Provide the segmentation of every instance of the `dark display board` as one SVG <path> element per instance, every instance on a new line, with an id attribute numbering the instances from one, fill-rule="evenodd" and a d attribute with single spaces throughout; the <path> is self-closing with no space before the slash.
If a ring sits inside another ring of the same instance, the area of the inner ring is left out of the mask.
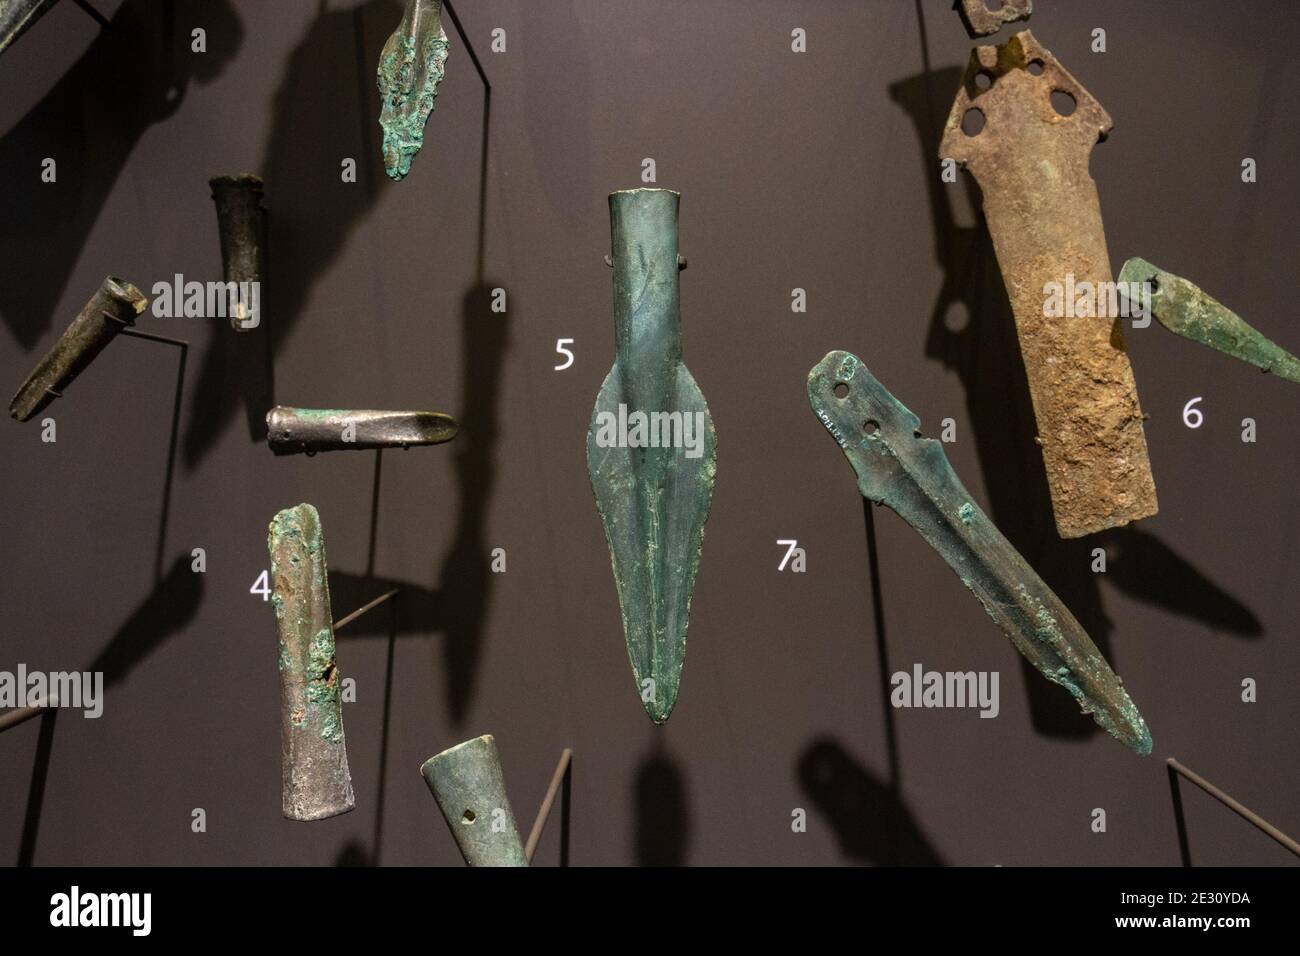
<path id="1" fill-rule="evenodd" d="M 1128 334 L 1161 511 L 1129 528 L 1066 542 L 1055 532 L 1011 310 L 970 175 L 943 182 L 937 143 L 972 45 L 948 0 L 663 0 L 461 0 L 457 11 L 491 85 L 490 97 L 457 30 L 424 147 L 400 184 L 384 176 L 375 64 L 403 9 L 398 2 L 97 2 L 111 30 L 63 2 L 0 57 L 1 375 L 14 389 L 109 273 L 138 284 L 221 278 L 210 176 L 254 172 L 265 178 L 269 257 L 262 328 L 236 334 L 224 320 L 142 317 L 138 327 L 189 345 L 119 338 L 52 407 L 56 441 L 36 422 L 0 426 L 2 669 L 103 671 L 103 716 L 63 710 L 0 735 L 0 861 L 45 864 L 460 864 L 418 768 L 426 757 L 480 733 L 495 734 L 516 815 L 527 828 L 562 748 L 573 747 L 572 864 L 1178 864 L 1181 854 L 1164 759 L 1175 756 L 1290 833 L 1300 829 L 1300 696 L 1296 386 L 1152 326 Z M 1299 80 L 1300 10 L 1288 3 L 1038 1 L 1029 29 L 1111 113 L 1116 129 L 1092 154 L 1113 268 L 1139 255 L 1192 280 L 1293 351 L 1300 122 L 1287 100 Z M 614 357 L 607 193 L 651 184 L 680 191 L 683 349 L 717 426 L 717 480 L 694 597 L 680 699 L 665 727 L 648 721 L 631 676 L 609 556 L 586 470 L 585 437 L 595 397 Z M 1086 627 L 1142 710 L 1156 743 L 1149 758 L 1128 752 L 1025 664 L 937 554 L 891 511 L 864 508 L 851 470 L 808 407 L 806 374 L 831 349 L 851 350 L 937 436 L 971 494 Z M 401 596 L 338 632 L 338 664 L 357 690 L 344 712 L 357 809 L 316 824 L 283 820 L 274 612 L 254 586 L 267 566 L 266 526 L 276 511 L 306 500 L 321 512 L 336 617 L 397 586 Z M 440 447 L 276 458 L 267 450 L 263 417 L 273 403 L 324 408 L 424 408 L 457 416 L 460 435 Z M 1204 794 L 1182 787 L 1192 862 L 1263 866 L 1297 859 Z M 890 708 L 891 675 L 915 669 L 998 674 L 998 710 Z M 551 822 L 536 862 L 556 863 L 560 828 Z M 806 571 L 781 566 L 790 539 L 803 551 Z"/>

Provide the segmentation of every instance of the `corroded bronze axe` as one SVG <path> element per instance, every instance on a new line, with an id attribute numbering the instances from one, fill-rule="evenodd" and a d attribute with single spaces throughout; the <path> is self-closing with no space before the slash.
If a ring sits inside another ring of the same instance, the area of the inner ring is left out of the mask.
<path id="1" fill-rule="evenodd" d="M 859 358 L 847 352 L 832 351 L 809 372 L 808 397 L 815 413 L 840 446 L 857 474 L 859 492 L 867 499 L 896 511 L 944 558 L 1014 645 L 1047 679 L 1065 688 L 1098 725 L 1142 756 L 1150 753 L 1152 742 L 1145 721 L 1098 649 L 1076 619 L 976 504 L 951 467 L 939 441 L 921 437 L 919 420 L 876 379 Z"/>
<path id="2" fill-rule="evenodd" d="M 283 813 L 287 818 L 306 821 L 326 818 L 353 810 L 355 801 L 346 752 L 340 689 L 328 585 L 326 556 L 319 515 L 311 504 L 302 504 L 276 513 L 268 532 L 274 605 L 279 634 L 279 667 L 282 701 L 282 771 Z"/>
<path id="3" fill-rule="evenodd" d="M 1125 524 L 1157 513 L 1157 501 L 1143 429 L 1143 418 L 1118 316 L 1095 314 L 1048 316 L 1048 288 L 1070 284 L 1095 290 L 1114 288 L 1097 191 L 1087 168 L 1093 145 L 1105 137 L 1113 125 L 1104 108 L 1025 30 L 999 46 L 979 46 L 973 51 L 945 128 L 939 154 L 969 168 L 982 188 L 984 212 L 1016 320 L 1058 532 L 1067 539 Z M 1076 107 L 1065 116 L 1053 104 L 1053 93 Z M 962 121 L 983 118 L 979 132 L 965 132 Z"/>

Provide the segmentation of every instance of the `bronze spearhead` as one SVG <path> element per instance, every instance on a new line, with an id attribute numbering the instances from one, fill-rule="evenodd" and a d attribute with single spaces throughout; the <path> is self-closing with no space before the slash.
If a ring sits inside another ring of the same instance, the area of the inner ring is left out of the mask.
<path id="1" fill-rule="evenodd" d="M 423 145 L 425 123 L 434 107 L 439 85 L 444 76 L 449 44 L 441 22 L 442 0 L 408 0 L 401 22 L 384 46 L 378 66 L 377 79 L 382 101 L 380 123 L 384 133 L 382 147 L 386 171 L 390 178 L 399 181 L 409 174 L 412 161 Z"/>
<path id="2" fill-rule="evenodd" d="M 312 409 L 275 406 L 267 415 L 268 445 L 275 454 L 280 455 L 337 450 L 361 450 L 394 447 L 403 448 L 444 443 L 455 438 L 459 426 L 451 416 L 434 412 L 414 411 Z"/>
<path id="3" fill-rule="evenodd" d="M 856 472 L 859 491 L 867 499 L 897 512 L 941 555 L 1016 647 L 1047 679 L 1065 688 L 1100 727 L 1142 756 L 1149 753 L 1153 744 L 1146 724 L 1112 670 L 1081 625 L 976 504 L 953 471 L 939 442 L 920 436 L 919 419 L 874 378 L 859 358 L 847 352 L 832 351 L 809 372 L 808 397 L 815 413 L 840 446 Z"/>
<path id="4" fill-rule="evenodd" d="M 20 422 L 27 421 L 61 395 L 63 391 L 123 329 L 134 324 L 135 318 L 145 311 L 149 301 L 136 287 L 120 279 L 108 276 L 78 315 L 23 383 L 10 404 L 10 415 Z"/>
<path id="5" fill-rule="evenodd" d="M 1131 258 L 1121 268 L 1119 283 L 1130 288 L 1149 288 L 1149 309 L 1161 325 L 1179 335 L 1237 358 L 1289 381 L 1300 383 L 1300 360 L 1254 328 L 1238 315 L 1204 292 L 1192 282 L 1163 270 L 1140 258 Z"/>
<path id="6" fill-rule="evenodd" d="M 607 540 L 622 613 L 625 640 L 642 704 L 655 724 L 667 721 L 676 703 L 684 660 L 689 610 L 716 473 L 716 435 L 705 399 L 682 359 L 677 216 L 680 195 L 660 188 L 614 192 L 609 198 L 612 234 L 616 359 L 599 392 L 587 436 L 588 471 Z"/>

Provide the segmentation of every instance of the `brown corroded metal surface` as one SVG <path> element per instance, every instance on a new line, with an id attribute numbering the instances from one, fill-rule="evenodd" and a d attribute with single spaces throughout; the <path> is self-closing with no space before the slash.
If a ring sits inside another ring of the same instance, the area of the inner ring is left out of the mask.
<path id="1" fill-rule="evenodd" d="M 1004 24 L 1026 20 L 1031 16 L 1033 8 L 1032 0 L 1002 0 L 999 10 L 991 9 L 988 0 L 960 0 L 957 6 L 964 24 L 971 37 L 982 37 L 997 33 Z"/>
<path id="2" fill-rule="evenodd" d="M 50 404 L 94 359 L 117 335 L 122 329 L 134 324 L 135 319 L 148 306 L 148 300 L 133 284 L 114 277 L 107 277 L 78 315 L 23 383 L 11 401 L 9 414 L 18 421 L 27 421 Z"/>
<path id="3" fill-rule="evenodd" d="M 980 46 L 973 52 L 946 125 L 940 152 L 968 168 L 982 187 L 984 211 L 1017 325 L 1058 532 L 1068 538 L 1123 525 L 1157 513 L 1157 501 L 1143 430 L 1143 418 L 1118 316 L 1085 315 L 1047 316 L 1046 302 L 1051 284 L 1111 283 L 1112 279 L 1097 191 L 1088 169 L 1092 147 L 1111 130 L 1111 118 L 1094 98 L 1025 30 L 999 46 Z M 978 110 L 985 122 L 974 136 L 962 129 L 968 110 Z M 1053 105 L 1052 93 L 1068 94 L 1076 106 L 1067 117 Z"/>
<path id="4" fill-rule="evenodd" d="M 340 687 L 328 587 L 326 558 L 319 516 L 312 504 L 302 504 L 277 513 L 269 526 L 268 545 L 271 558 L 272 599 L 279 632 L 279 668 L 281 688 L 283 814 L 289 819 L 308 821 L 334 816 L 354 809 L 355 800 L 347 758 L 343 726 Z"/>

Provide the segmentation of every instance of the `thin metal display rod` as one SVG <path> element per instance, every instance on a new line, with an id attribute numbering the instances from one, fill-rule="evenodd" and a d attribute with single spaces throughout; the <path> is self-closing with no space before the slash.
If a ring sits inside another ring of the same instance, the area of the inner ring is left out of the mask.
<path id="1" fill-rule="evenodd" d="M 1173 758 L 1168 758 L 1167 764 L 1169 768 L 1195 785 L 1259 829 L 1294 854 L 1300 857 L 1300 844 L 1229 795 Z"/>
<path id="2" fill-rule="evenodd" d="M 111 22 L 85 0 L 74 0 L 75 4 L 99 23 L 101 27 L 107 28 L 111 28 Z"/>
<path id="3" fill-rule="evenodd" d="M 553 804 L 562 784 L 568 775 L 571 766 L 572 752 L 571 748 L 564 748 L 541 805 L 525 846 L 525 855 L 531 862 L 550 814 Z"/>
<path id="4" fill-rule="evenodd" d="M 333 629 L 338 630 L 384 602 L 389 600 L 400 592 L 400 588 L 394 588 L 371 601 L 342 618 L 333 624 Z"/>
<path id="5" fill-rule="evenodd" d="M 450 0 L 444 0 L 444 5 L 468 52 L 472 62 L 478 73 L 485 87 L 490 91 L 491 85 L 474 48 L 467 35 L 452 5 Z"/>

